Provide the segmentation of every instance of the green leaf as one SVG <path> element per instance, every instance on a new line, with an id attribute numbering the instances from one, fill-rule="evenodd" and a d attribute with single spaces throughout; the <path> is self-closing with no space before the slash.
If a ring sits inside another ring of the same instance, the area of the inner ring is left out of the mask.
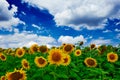
<path id="1" fill-rule="evenodd" d="M 76 68 L 72 68 L 74 69 L 70 69 L 75 72 L 79 72 L 80 71 Z"/>
<path id="2" fill-rule="evenodd" d="M 80 80 L 80 78 L 78 74 L 76 72 L 72 71 L 70 73 L 70 77 L 73 77 L 77 79 L 78 80 Z"/>
<path id="3" fill-rule="evenodd" d="M 71 66 L 74 68 L 76 68 L 76 65 L 75 64 L 71 62 Z"/>
<path id="4" fill-rule="evenodd" d="M 65 74 L 58 74 L 58 77 L 61 78 L 67 78 L 69 77 Z"/>
<path id="5" fill-rule="evenodd" d="M 53 77 L 47 74 L 43 76 L 43 80 L 51 80 Z"/>

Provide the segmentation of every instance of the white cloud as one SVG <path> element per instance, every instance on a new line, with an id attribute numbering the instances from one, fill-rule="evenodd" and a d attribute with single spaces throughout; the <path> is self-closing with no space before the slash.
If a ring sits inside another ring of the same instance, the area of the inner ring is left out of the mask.
<path id="1" fill-rule="evenodd" d="M 33 24 L 31 25 L 39 30 L 41 30 L 41 27 L 35 24 Z"/>
<path id="2" fill-rule="evenodd" d="M 14 48 L 19 47 L 27 46 L 28 47 L 34 43 L 37 43 L 39 45 L 51 45 L 55 43 L 56 41 L 53 37 L 47 36 L 39 36 L 35 34 L 30 34 L 26 33 L 22 32 L 24 33 L 16 33 L 12 35 L 11 34 L 9 35 L 0 35 L 0 44 L 1 46 L 0 47 L 6 48 L 10 48 L 9 47 L 11 48 L 16 47 Z"/>
<path id="3" fill-rule="evenodd" d="M 91 39 L 94 37 L 92 36 L 88 37 Z"/>
<path id="4" fill-rule="evenodd" d="M 29 47 L 34 44 L 39 44 L 33 41 L 31 41 L 25 44 L 24 45 L 24 46 Z"/>
<path id="5" fill-rule="evenodd" d="M 120 33 L 118 34 L 117 34 L 116 38 L 119 39 L 120 39 Z"/>
<path id="6" fill-rule="evenodd" d="M 102 45 L 103 44 L 111 44 L 111 40 L 110 39 L 106 39 L 98 38 L 100 39 L 95 39 L 91 40 L 90 44 Z"/>
<path id="7" fill-rule="evenodd" d="M 93 0 L 95 1 L 91 0 L 53 0 L 55 1 L 47 0 L 40 0 L 42 1 L 36 0 L 22 0 L 23 3 L 27 3 L 32 6 L 35 7 L 37 7 L 41 9 L 48 9 L 50 13 L 54 16 L 54 19 L 58 27 L 59 26 L 65 26 L 72 27 L 74 29 L 78 30 L 82 28 L 86 28 L 90 30 L 95 29 L 103 29 L 105 24 L 104 23 L 106 20 L 106 18 L 110 17 L 117 14 L 119 12 L 120 8 L 120 0 Z"/>
<path id="8" fill-rule="evenodd" d="M 117 23 L 116 24 L 116 25 L 120 25 L 120 22 L 119 22 Z"/>
<path id="9" fill-rule="evenodd" d="M 70 43 L 74 44 L 78 42 L 79 41 L 87 42 L 86 41 L 86 40 L 83 35 L 81 35 L 79 36 L 74 37 L 70 36 L 61 36 L 59 37 L 58 42 L 65 43 Z"/>
<path id="10" fill-rule="evenodd" d="M 120 32 L 120 29 L 115 28 L 117 29 L 115 29 L 116 32 Z"/>
<path id="11" fill-rule="evenodd" d="M 70 29 L 69 28 L 65 28 L 66 31 Z"/>
<path id="12" fill-rule="evenodd" d="M 111 30 L 104 30 L 103 33 L 113 32 Z"/>
<path id="13" fill-rule="evenodd" d="M 8 9 L 10 5 L 9 4 L 6 0 L 0 0 L 0 29 L 4 28 L 10 31 L 11 31 L 12 26 L 17 26 L 19 24 L 26 24 L 18 18 L 17 17 L 13 17 L 17 14 L 17 7 L 15 5 L 11 5 L 12 8 L 10 10 Z"/>
<path id="14" fill-rule="evenodd" d="M 26 15 L 26 13 L 22 11 L 21 13 L 24 15 Z"/>
<path id="15" fill-rule="evenodd" d="M 15 28 L 14 27 L 14 32 L 17 33 L 19 33 L 19 29 Z"/>

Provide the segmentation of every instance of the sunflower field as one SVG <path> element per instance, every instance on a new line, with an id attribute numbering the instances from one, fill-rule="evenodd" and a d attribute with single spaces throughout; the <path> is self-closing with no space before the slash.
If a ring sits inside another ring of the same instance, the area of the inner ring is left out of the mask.
<path id="1" fill-rule="evenodd" d="M 49 48 L 45 45 L 42 45 L 34 44 L 30 47 L 14 48 L 10 48 L 6 49 L 0 48 L 0 80 L 120 80 L 120 45 L 119 45 L 116 47 L 115 47 L 111 45 L 103 45 L 97 46 L 94 44 L 92 44 L 88 46 L 83 46 L 83 42 L 80 42 L 76 44 L 67 44 L 65 43 L 58 47 L 52 46 L 54 47 Z"/>

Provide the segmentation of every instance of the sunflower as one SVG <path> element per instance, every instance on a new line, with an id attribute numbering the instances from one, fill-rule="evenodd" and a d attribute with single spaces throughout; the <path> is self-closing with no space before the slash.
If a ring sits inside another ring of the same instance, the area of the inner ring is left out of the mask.
<path id="1" fill-rule="evenodd" d="M 47 60 L 45 58 L 41 56 L 42 57 L 35 57 L 34 61 L 37 66 L 41 68 L 46 66 L 47 64 Z"/>
<path id="2" fill-rule="evenodd" d="M 101 45 L 103 46 L 99 46 L 98 49 L 100 55 L 102 55 L 107 49 L 106 45 Z"/>
<path id="3" fill-rule="evenodd" d="M 58 47 L 60 48 L 58 49 L 61 49 L 62 51 L 63 47 L 62 45 Z"/>
<path id="4" fill-rule="evenodd" d="M 6 54 L 9 54 L 13 52 L 14 51 L 10 48 L 8 48 Z"/>
<path id="5" fill-rule="evenodd" d="M 0 80 L 6 80 L 6 77 L 5 76 L 1 76 Z"/>
<path id="6" fill-rule="evenodd" d="M 74 49 L 74 45 L 70 44 L 65 44 L 63 47 L 64 54 L 65 53 L 71 53 Z"/>
<path id="7" fill-rule="evenodd" d="M 33 53 L 38 51 L 38 45 L 37 44 L 33 44 L 30 48 L 31 53 L 33 54 Z"/>
<path id="8" fill-rule="evenodd" d="M 63 43 L 62 46 L 65 46 L 66 44 L 67 43 Z"/>
<path id="9" fill-rule="evenodd" d="M 0 58 L 2 61 L 6 61 L 6 56 L 2 53 L 0 53 Z"/>
<path id="10" fill-rule="evenodd" d="M 82 52 L 81 51 L 80 49 L 77 49 L 74 54 L 76 55 L 74 56 L 80 56 Z"/>
<path id="11" fill-rule="evenodd" d="M 26 69 L 30 69 L 29 62 L 25 59 L 24 58 L 21 62 L 23 68 Z"/>
<path id="12" fill-rule="evenodd" d="M 82 40 L 79 44 L 80 46 L 84 44 L 84 42 Z"/>
<path id="13" fill-rule="evenodd" d="M 85 65 L 88 67 L 96 67 L 97 66 L 97 62 L 96 59 L 92 58 L 86 58 L 84 61 Z"/>
<path id="14" fill-rule="evenodd" d="M 39 47 L 38 50 L 42 53 L 47 53 L 48 51 L 48 50 L 47 46 L 43 45 Z"/>
<path id="15" fill-rule="evenodd" d="M 107 54 L 107 60 L 110 62 L 116 62 L 118 59 L 118 55 L 115 53 L 111 52 Z"/>
<path id="16" fill-rule="evenodd" d="M 16 51 L 16 56 L 18 56 L 20 58 L 24 56 L 25 52 L 23 48 L 18 48 Z"/>
<path id="17" fill-rule="evenodd" d="M 15 69 L 14 72 L 9 72 L 6 74 L 7 80 L 26 80 L 27 77 L 26 76 L 25 70 L 24 72 L 22 69 L 18 70 Z"/>
<path id="18" fill-rule="evenodd" d="M 100 54 L 102 54 L 100 50 L 101 49 L 97 49 L 98 54 L 102 55 Z"/>
<path id="19" fill-rule="evenodd" d="M 64 57 L 62 51 L 63 50 L 57 49 L 51 49 L 49 52 L 48 58 L 48 62 L 51 64 L 54 64 L 59 65 L 63 63 L 64 62 L 63 57 Z"/>
<path id="20" fill-rule="evenodd" d="M 70 64 L 71 60 L 70 54 L 69 56 L 68 54 L 63 56 L 65 57 L 63 58 L 64 62 L 63 61 L 62 65 L 67 66 Z"/>
<path id="21" fill-rule="evenodd" d="M 56 47 L 54 46 L 52 46 L 51 49 L 56 49 Z"/>
<path id="22" fill-rule="evenodd" d="M 95 44 L 91 44 L 90 47 L 90 49 L 93 49 L 97 46 Z"/>

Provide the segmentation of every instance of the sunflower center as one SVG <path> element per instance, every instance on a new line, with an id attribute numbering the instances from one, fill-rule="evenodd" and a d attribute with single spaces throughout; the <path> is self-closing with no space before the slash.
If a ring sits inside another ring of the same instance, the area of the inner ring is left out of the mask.
<path id="1" fill-rule="evenodd" d="M 20 55 L 22 55 L 22 51 L 20 49 L 18 53 Z"/>
<path id="2" fill-rule="evenodd" d="M 65 51 L 69 52 L 67 51 L 71 51 L 72 48 L 71 45 L 67 45 L 66 47 L 65 45 L 65 49 L 64 47 Z"/>
<path id="3" fill-rule="evenodd" d="M 79 45 L 83 45 L 83 41 L 79 43 Z"/>
<path id="4" fill-rule="evenodd" d="M 94 60 L 90 59 L 87 60 L 88 65 L 92 65 L 91 66 L 95 64 Z"/>
<path id="5" fill-rule="evenodd" d="M 116 59 L 115 58 L 115 57 L 112 53 L 110 56 L 111 61 L 112 60 Z"/>
<path id="6" fill-rule="evenodd" d="M 64 42 L 63 45 L 66 45 Z"/>
<path id="7" fill-rule="evenodd" d="M 52 56 L 52 60 L 54 60 L 56 62 L 61 60 L 61 56 L 60 53 L 54 53 Z"/>
<path id="8" fill-rule="evenodd" d="M 33 50 L 36 51 L 37 51 L 37 47 L 33 47 Z"/>
<path id="9" fill-rule="evenodd" d="M 1 55 L 1 58 L 4 59 L 5 59 L 5 56 Z"/>
<path id="10" fill-rule="evenodd" d="M 20 74 L 20 72 L 15 72 L 10 75 L 11 80 L 19 80 L 23 78 L 23 74 Z"/>
<path id="11" fill-rule="evenodd" d="M 68 62 L 68 58 L 64 58 L 64 63 L 67 63 Z"/>
<path id="12" fill-rule="evenodd" d="M 80 51 L 75 52 L 78 54 L 80 54 Z"/>
<path id="13" fill-rule="evenodd" d="M 1 79 L 1 80 L 5 80 L 5 76 L 4 75 Z"/>
<path id="14" fill-rule="evenodd" d="M 92 49 L 95 48 L 95 44 L 91 44 L 93 45 L 90 46 Z"/>
<path id="15" fill-rule="evenodd" d="M 47 49 L 45 46 L 41 46 L 40 49 L 40 51 L 44 53 L 45 51 L 46 53 Z"/>
<path id="16" fill-rule="evenodd" d="M 27 67 L 29 66 L 27 62 L 24 62 L 24 66 Z"/>
<path id="17" fill-rule="evenodd" d="M 44 64 L 45 62 L 45 60 L 41 58 L 38 59 L 39 64 Z"/>

